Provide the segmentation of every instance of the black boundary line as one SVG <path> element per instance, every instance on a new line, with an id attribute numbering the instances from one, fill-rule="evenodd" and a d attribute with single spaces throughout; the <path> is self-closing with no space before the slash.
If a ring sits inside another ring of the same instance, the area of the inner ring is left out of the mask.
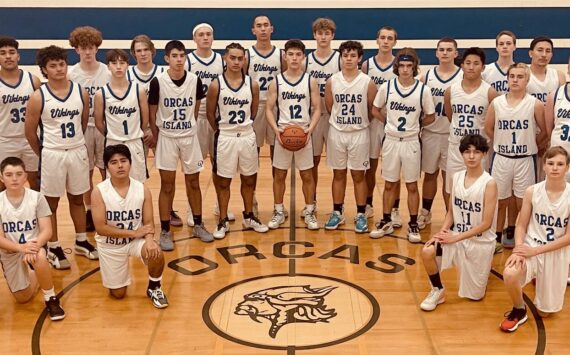
<path id="1" fill-rule="evenodd" d="M 290 193 L 290 212 L 289 217 L 290 221 L 289 232 L 289 241 L 293 243 L 296 239 L 296 218 L 297 220 L 296 211 L 296 176 L 295 161 L 293 156 L 291 172 Z M 289 268 L 288 272 L 290 277 L 294 277 L 296 274 L 296 258 L 289 258 Z M 296 247 L 294 243 L 289 244 L 289 254 L 294 256 Z M 288 355 L 294 355 L 295 351 L 294 348 L 292 353 L 288 351 Z"/>

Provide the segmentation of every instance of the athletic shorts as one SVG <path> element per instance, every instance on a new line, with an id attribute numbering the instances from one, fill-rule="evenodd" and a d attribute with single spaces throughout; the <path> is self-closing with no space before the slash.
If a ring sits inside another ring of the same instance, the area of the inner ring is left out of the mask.
<path id="1" fill-rule="evenodd" d="M 536 183 L 537 178 L 536 163 L 536 156 L 530 156 L 518 158 L 510 158 L 494 153 L 492 158 L 491 167 L 491 176 L 496 180 L 498 191 L 498 199 L 505 199 L 511 197 L 513 193 L 516 198 L 523 198 L 525 192 L 528 187 Z"/>
<path id="2" fill-rule="evenodd" d="M 253 131 L 241 133 L 217 132 L 214 139 L 213 168 L 213 172 L 219 176 L 226 178 L 233 178 L 236 173 L 246 176 L 250 176 L 256 174 L 258 169 L 258 156 L 256 140 L 256 135 Z"/>
<path id="3" fill-rule="evenodd" d="M 103 155 L 104 147 L 104 136 L 97 130 L 95 126 L 88 126 L 84 134 L 85 144 L 87 148 L 88 155 L 89 161 L 89 170 L 93 170 L 95 166 L 100 169 L 104 169 Z"/>
<path id="4" fill-rule="evenodd" d="M 24 253 L 16 253 L 0 252 L 0 263 L 2 267 L 7 284 L 11 292 L 14 293 L 25 289 L 30 286 L 29 268 L 24 261 Z"/>
<path id="5" fill-rule="evenodd" d="M 315 128 L 312 133 L 312 138 L 313 152 L 314 156 L 321 156 L 323 152 L 323 148 L 327 140 L 330 123 L 329 124 L 330 114 L 327 112 L 322 112 L 319 120 Z"/>
<path id="6" fill-rule="evenodd" d="M 488 242 L 476 240 L 477 236 L 472 238 L 465 239 L 455 243 L 443 245 L 442 248 L 443 252 L 442 256 L 441 271 L 455 266 L 458 270 L 459 282 L 459 297 L 468 298 L 474 300 L 479 300 L 484 297 L 492 264 L 495 247 L 495 241 Z"/>
<path id="7" fill-rule="evenodd" d="M 327 154 L 327 163 L 331 169 L 342 170 L 346 169 L 355 170 L 367 170 L 369 167 L 369 159 L 370 131 L 366 128 L 361 130 L 345 132 L 338 130 L 331 125 L 329 129 L 326 148 Z"/>
<path id="8" fill-rule="evenodd" d="M 266 101 L 261 102 L 260 100 L 259 104 L 257 114 L 254 121 L 253 126 L 256 135 L 257 145 L 258 147 L 262 147 L 265 142 L 273 146 L 275 138 L 275 134 L 267 122 L 265 111 L 266 109 Z M 277 111 L 275 106 L 275 116 Z"/>
<path id="9" fill-rule="evenodd" d="M 438 169 L 444 171 L 446 170 L 449 140 L 449 135 L 435 133 L 424 131 L 421 137 L 421 147 L 422 151 L 421 162 L 421 168 L 425 173 L 434 174 Z"/>
<path id="10" fill-rule="evenodd" d="M 129 269 L 129 257 L 133 256 L 140 258 L 144 262 L 142 255 L 142 250 L 145 243 L 145 238 L 136 238 L 126 244 L 120 246 L 107 244 L 107 239 L 112 240 L 118 243 L 122 242 L 125 238 L 117 238 L 105 237 L 97 235 L 95 238 L 97 243 L 97 248 L 99 255 L 99 262 L 103 286 L 109 289 L 118 289 L 130 285 L 131 279 Z"/>
<path id="11" fill-rule="evenodd" d="M 137 139 L 126 141 L 117 141 L 110 139 L 105 139 L 105 147 L 113 145 L 122 144 L 127 146 L 131 154 L 131 160 L 130 177 L 143 183 L 144 183 L 149 176 L 148 174 L 144 144 L 142 139 Z"/>
<path id="12" fill-rule="evenodd" d="M 421 172 L 420 166 L 421 162 L 421 147 L 418 137 L 411 137 L 402 139 L 393 137 L 387 135 L 384 140 L 382 152 L 382 176 L 386 181 L 393 182 L 400 181 L 401 174 L 405 183 L 412 183 L 419 180 Z"/>
<path id="13" fill-rule="evenodd" d="M 196 135 L 185 137 L 171 137 L 165 136 L 159 133 L 157 145 L 155 153 L 155 165 L 158 170 L 175 171 L 177 170 L 178 161 L 180 160 L 182 168 L 182 172 L 187 175 L 200 172 L 203 168 L 203 160 L 198 139 Z"/>
<path id="14" fill-rule="evenodd" d="M 202 154 L 202 158 L 205 160 L 208 154 L 213 155 L 213 148 L 214 132 L 209 122 L 205 116 L 199 114 L 197 120 L 196 126 L 199 143 Z"/>
<path id="15" fill-rule="evenodd" d="M 67 150 L 61 149 L 42 148 L 41 152 L 40 183 L 40 192 L 47 197 L 61 197 L 68 193 L 72 195 L 81 195 L 90 190 L 89 177 L 89 166 L 87 148 L 83 145 L 79 147 Z"/>
<path id="16" fill-rule="evenodd" d="M 384 137 L 384 123 L 383 123 L 376 119 L 372 119 L 368 128 L 370 131 L 370 159 L 379 159 L 381 155 L 382 144 Z"/>
<path id="17" fill-rule="evenodd" d="M 15 157 L 19 158 L 24 162 L 25 166 L 27 172 L 37 172 L 39 167 L 39 157 L 34 153 L 25 137 L 16 137 L 14 138 L 0 137 L 0 162 L 9 157 Z"/>
<path id="18" fill-rule="evenodd" d="M 295 152 L 285 149 L 277 139 L 274 146 L 273 167 L 283 170 L 287 170 L 291 168 L 293 156 L 295 160 L 295 167 L 301 171 L 312 169 L 314 167 L 312 137 L 309 137 L 306 146 Z"/>

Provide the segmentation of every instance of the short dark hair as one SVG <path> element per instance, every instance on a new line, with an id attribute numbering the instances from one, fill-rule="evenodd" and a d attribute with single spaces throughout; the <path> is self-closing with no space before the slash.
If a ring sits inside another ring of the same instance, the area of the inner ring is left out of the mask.
<path id="1" fill-rule="evenodd" d="M 106 63 L 108 64 L 113 61 L 122 60 L 126 62 L 128 62 L 128 60 L 129 56 L 127 52 L 121 49 L 111 49 L 106 52 Z"/>
<path id="2" fill-rule="evenodd" d="M 551 38 L 546 36 L 538 36 L 533 39 L 530 45 L 530 50 L 534 50 L 535 47 L 538 43 L 543 42 L 548 42 L 551 46 L 552 49 L 554 49 L 554 47 L 553 42 Z"/>
<path id="3" fill-rule="evenodd" d="M 483 65 L 485 65 L 486 61 L 486 57 L 485 53 L 481 48 L 477 47 L 470 47 L 464 51 L 461 62 L 463 63 L 469 55 L 474 55 L 479 57 Z"/>
<path id="4" fill-rule="evenodd" d="M 363 47 L 362 43 L 358 41 L 349 40 L 341 43 L 339 47 L 339 51 L 341 55 L 346 51 L 347 52 L 354 50 L 357 52 L 359 57 L 362 57 L 364 53 Z"/>
<path id="5" fill-rule="evenodd" d="M 458 47 L 457 41 L 453 38 L 451 37 L 442 37 L 437 43 L 436 48 L 438 48 L 441 43 L 452 43 L 454 46 L 456 50 Z"/>
<path id="6" fill-rule="evenodd" d="M 468 134 L 461 139 L 459 147 L 459 150 L 461 154 L 468 150 L 469 146 L 474 146 L 478 150 L 486 154 L 489 150 L 489 145 L 487 141 L 484 137 L 479 134 Z"/>
<path id="7" fill-rule="evenodd" d="M 2 175 L 4 171 L 7 166 L 18 166 L 22 167 L 24 171 L 26 170 L 24 162 L 19 158 L 17 157 L 6 157 L 0 164 L 0 172 Z"/>
<path id="8" fill-rule="evenodd" d="M 240 43 L 234 42 L 232 42 L 226 46 L 224 54 L 226 54 L 232 49 L 237 49 L 243 51 L 245 55 L 245 49 Z"/>
<path id="9" fill-rule="evenodd" d="M 516 46 L 516 41 L 517 39 L 515 34 L 511 31 L 507 30 L 502 30 L 504 31 L 499 32 L 496 37 L 496 45 L 498 45 L 499 38 L 504 35 L 506 35 L 512 38 L 514 46 L 515 44 Z"/>
<path id="10" fill-rule="evenodd" d="M 109 162 L 114 155 L 117 154 L 121 155 L 128 159 L 129 163 L 132 163 L 131 153 L 129 149 L 126 145 L 122 144 L 118 144 L 116 145 L 112 145 L 108 146 L 104 149 L 103 156 L 104 166 L 107 167 Z"/>
<path id="11" fill-rule="evenodd" d="M 52 46 L 45 47 L 38 50 L 36 57 L 36 63 L 40 68 L 44 77 L 47 78 L 47 76 L 42 69 L 46 68 L 48 61 L 53 60 L 64 60 L 67 64 L 67 51 L 60 47 L 54 45 L 50 45 Z"/>
<path id="12" fill-rule="evenodd" d="M 380 33 L 382 30 L 391 31 L 394 33 L 395 40 L 397 41 L 398 37 L 398 34 L 395 28 L 391 26 L 382 26 L 377 32 L 376 38 L 378 38 L 380 35 Z"/>
<path id="13" fill-rule="evenodd" d="M 286 42 L 284 48 L 285 52 L 286 52 L 290 49 L 297 49 L 303 52 L 304 54 L 306 48 L 303 42 L 299 39 L 291 39 Z"/>
<path id="14" fill-rule="evenodd" d="M 186 49 L 184 45 L 181 41 L 177 40 L 172 40 L 168 42 L 165 47 L 165 55 L 168 56 L 169 56 L 171 51 L 174 49 L 175 49 L 186 52 Z"/>
<path id="15" fill-rule="evenodd" d="M 16 51 L 19 47 L 19 45 L 18 41 L 11 37 L 6 37 L 2 36 L 4 37 L 0 37 L 0 48 L 5 47 L 11 47 L 16 49 Z"/>
<path id="16" fill-rule="evenodd" d="M 254 17 L 252 21 L 252 28 L 256 27 L 255 26 L 255 22 L 257 18 L 262 17 L 266 17 L 268 20 L 271 26 L 273 25 L 269 16 L 265 14 L 259 14 L 255 16 Z"/>
<path id="17" fill-rule="evenodd" d="M 411 60 L 414 66 L 413 69 L 413 76 L 416 77 L 419 73 L 419 66 L 420 62 L 417 53 L 413 48 L 409 47 L 404 47 L 398 51 L 395 57 L 393 68 L 393 73 L 399 76 L 398 68 L 401 61 L 407 61 Z"/>

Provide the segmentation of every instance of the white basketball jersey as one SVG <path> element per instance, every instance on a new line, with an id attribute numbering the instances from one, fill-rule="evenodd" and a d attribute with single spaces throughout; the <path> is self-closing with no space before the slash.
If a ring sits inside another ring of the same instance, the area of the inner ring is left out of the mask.
<path id="1" fill-rule="evenodd" d="M 130 177 L 130 185 L 127 194 L 124 198 L 116 191 L 111 182 L 111 179 L 106 179 L 97 185 L 105 205 L 106 224 L 120 229 L 136 230 L 140 228 L 143 223 L 144 187 L 142 183 Z M 97 234 L 96 238 L 98 242 L 107 244 L 111 247 L 119 247 L 132 241 L 132 238 L 118 238 L 106 236 L 101 236 Z"/>
<path id="2" fill-rule="evenodd" d="M 508 86 L 507 73 L 503 71 L 496 61 L 493 63 L 486 66 L 484 71 L 482 74 L 482 79 L 493 87 L 498 93 L 500 95 L 506 94 L 509 90 Z"/>
<path id="3" fill-rule="evenodd" d="M 44 197 L 38 192 L 25 187 L 25 193 L 23 199 L 18 207 L 14 207 L 6 195 L 6 191 L 0 192 L 0 218 L 2 222 L 2 228 L 7 239 L 18 244 L 24 244 L 31 240 L 35 240 L 39 232 L 39 225 L 37 215 L 37 210 L 40 199 Z"/>
<path id="4" fill-rule="evenodd" d="M 21 137 L 25 137 L 24 127 L 26 110 L 27 104 L 34 89 L 32 75 L 26 71 L 20 70 L 20 77 L 17 85 L 11 85 L 0 79 L 0 136 L 8 138 Z"/>
<path id="5" fill-rule="evenodd" d="M 111 74 L 106 65 L 98 61 L 99 67 L 94 74 L 88 73 L 82 70 L 79 63 L 69 67 L 68 74 L 69 79 L 79 84 L 89 92 L 89 119 L 88 126 L 95 126 L 94 119 L 94 107 L 93 102 L 96 91 L 98 90 L 111 80 Z"/>
<path id="6" fill-rule="evenodd" d="M 196 102 L 197 76 L 187 71 L 184 83 L 180 87 L 175 84 L 169 76 L 167 71 L 166 71 L 156 77 L 159 83 L 159 102 L 156 117 L 156 124 L 161 134 L 170 137 L 185 137 L 194 135 L 196 132 L 196 120 L 194 110 Z"/>
<path id="7" fill-rule="evenodd" d="M 456 82 L 461 82 L 463 75 L 461 68 L 457 68 L 456 72 L 446 80 L 444 80 L 437 74 L 437 67 L 434 68 L 427 71 L 425 77 L 425 83 L 431 90 L 432 95 L 435 107 L 435 121 L 431 124 L 424 127 L 424 131 L 440 134 L 449 134 L 450 130 L 450 124 L 444 109 L 444 96 L 446 89 Z"/>
<path id="8" fill-rule="evenodd" d="M 79 147 L 85 144 L 82 127 L 83 99 L 83 89 L 79 84 L 69 81 L 70 85 L 69 91 L 66 97 L 62 99 L 54 95 L 49 88 L 48 84 L 45 84 L 40 87 L 40 91 L 42 98 L 42 109 L 40 117 L 40 140 L 43 147 L 54 149 L 71 149 Z"/>
<path id="9" fill-rule="evenodd" d="M 483 80 L 478 89 L 469 94 L 464 91 L 461 82 L 461 80 L 450 87 L 450 100 L 452 108 L 452 120 L 450 126 L 450 131 L 449 142 L 455 144 L 459 144 L 461 140 L 465 135 L 472 134 L 479 134 L 486 137 L 484 130 L 484 124 L 486 115 L 489 105 L 489 99 L 488 94 L 490 85 Z"/>
<path id="10" fill-rule="evenodd" d="M 387 82 L 385 103 L 387 118 L 386 116 L 385 134 L 394 137 L 402 138 L 409 137 L 418 136 L 420 131 L 420 121 L 423 107 L 422 103 L 423 91 L 431 89 L 417 79 L 411 87 L 404 88 L 398 83 L 398 79 L 396 78 Z"/>
<path id="11" fill-rule="evenodd" d="M 546 75 L 544 81 L 539 81 L 531 72 L 529 81 L 527 87 L 527 93 L 528 93 L 537 98 L 540 102 L 546 103 L 547 97 L 549 93 L 555 90 L 559 87 L 559 83 L 558 74 L 557 70 L 553 68 L 547 67 Z"/>
<path id="12" fill-rule="evenodd" d="M 494 145 L 494 151 L 500 155 L 509 156 L 528 156 L 537 154 L 538 150 L 536 142 L 537 129 L 534 114 L 534 107 L 536 100 L 534 96 L 526 94 L 522 101 L 518 103 L 516 107 L 510 107 L 507 102 L 507 94 L 495 98 L 492 103 L 495 111 L 495 124 L 493 141 Z"/>
<path id="13" fill-rule="evenodd" d="M 453 221 L 452 231 L 456 233 L 463 233 L 483 223 L 485 193 L 486 187 L 489 181 L 493 180 L 490 174 L 484 171 L 482 175 L 468 188 L 465 187 L 465 181 L 466 169 L 456 173 L 453 177 L 453 203 L 452 207 Z M 472 238 L 471 240 L 483 242 L 494 242 L 496 238 L 495 229 L 495 223 L 491 223 L 491 228 Z M 496 211 L 497 206 L 485 206 Z"/>
<path id="14" fill-rule="evenodd" d="M 204 95 L 206 95 L 210 84 L 214 79 L 223 74 L 224 70 L 224 62 L 222 57 L 219 53 L 213 52 L 209 58 L 202 58 L 196 55 L 195 52 L 190 52 L 187 56 L 186 66 L 188 71 L 194 73 L 202 82 Z M 206 104 L 200 105 L 199 114 L 202 116 L 206 117 Z"/>
<path id="15" fill-rule="evenodd" d="M 368 87 L 371 79 L 365 74 L 361 72 L 350 82 L 346 81 L 342 72 L 338 72 L 330 78 L 333 98 L 333 103 L 329 122 L 336 130 L 349 132 L 361 130 L 369 127 L 368 110 Z"/>
<path id="16" fill-rule="evenodd" d="M 142 138 L 144 134 L 141 128 L 142 122 L 140 106 L 139 89 L 139 85 L 129 81 L 129 86 L 123 97 L 118 97 L 112 90 L 110 83 L 102 88 L 104 107 L 104 114 L 106 126 L 105 138 L 120 141 L 128 141 Z"/>
<path id="17" fill-rule="evenodd" d="M 145 91 L 148 96 L 149 87 L 151 80 L 156 76 L 164 72 L 165 68 L 154 64 L 152 69 L 150 72 L 146 73 L 141 72 L 135 65 L 129 67 L 127 72 L 127 76 L 128 80 L 137 83 L 142 87 L 144 87 Z"/>
<path id="18" fill-rule="evenodd" d="M 252 80 L 249 76 L 245 76 L 240 87 L 235 89 L 229 86 L 224 75 L 220 75 L 217 79 L 219 83 L 219 91 L 217 103 L 217 120 L 219 130 L 224 132 L 241 133 L 253 132 L 253 119 L 251 113 L 253 98 Z"/>
<path id="19" fill-rule="evenodd" d="M 269 85 L 281 71 L 281 51 L 274 46 L 272 51 L 266 56 L 261 55 L 253 46 L 245 52 L 248 59 L 248 63 L 247 74 L 254 80 L 258 82 L 260 90 L 259 99 L 262 103 L 266 101 L 267 92 Z"/>
<path id="20" fill-rule="evenodd" d="M 334 74 L 340 71 L 340 56 L 339 52 L 335 50 L 323 63 L 316 56 L 314 51 L 309 54 L 306 59 L 306 71 L 310 76 L 316 80 L 318 86 L 321 99 L 321 109 L 324 114 L 326 110 L 324 99 L 325 93 L 325 85 L 327 80 Z"/>
<path id="21" fill-rule="evenodd" d="M 568 218 L 570 211 L 570 184 L 566 182 L 566 186 L 560 197 L 556 201 L 551 202 L 546 191 L 546 180 L 533 185 L 532 204 L 532 215 L 528 227 L 525 242 L 534 247 L 546 244 L 564 236 L 568 222 Z"/>
<path id="22" fill-rule="evenodd" d="M 384 83 L 397 77 L 397 76 L 393 71 L 393 61 L 388 67 L 382 68 L 379 63 L 377 63 L 375 56 L 367 59 L 367 70 L 366 74 L 370 77 L 378 88 Z"/>
<path id="23" fill-rule="evenodd" d="M 554 98 L 554 128 L 551 137 L 551 146 L 554 146 L 558 145 L 563 147 L 570 152 L 570 98 L 568 95 L 567 90 L 570 86 L 568 83 L 557 89 Z"/>
<path id="24" fill-rule="evenodd" d="M 305 128 L 309 127 L 311 120 L 310 112 L 311 104 L 310 76 L 304 72 L 297 82 L 292 83 L 287 80 L 282 73 L 276 77 L 277 91 L 277 104 L 278 108 L 277 115 L 277 124 L 280 128 L 292 125 L 298 125 Z"/>

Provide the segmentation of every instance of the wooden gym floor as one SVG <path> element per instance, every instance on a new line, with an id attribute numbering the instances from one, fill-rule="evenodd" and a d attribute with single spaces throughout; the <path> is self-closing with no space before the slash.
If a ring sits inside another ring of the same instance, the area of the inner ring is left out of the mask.
<path id="1" fill-rule="evenodd" d="M 346 199 L 346 224 L 338 231 L 307 231 L 299 214 L 303 204 L 300 177 L 288 181 L 285 203 L 290 217 L 280 229 L 263 234 L 241 231 L 241 200 L 238 181 L 233 182 L 230 209 L 238 216 L 225 239 L 207 245 L 192 237 L 188 227 L 174 228 L 175 251 L 166 253 L 167 265 L 163 277 L 163 286 L 171 305 L 165 310 L 155 309 L 145 295 L 147 272 L 140 260 L 131 259 L 133 281 L 124 300 L 113 300 L 102 286 L 97 262 L 70 254 L 71 270 L 53 272 L 56 290 L 60 295 L 67 317 L 61 322 L 52 322 L 47 318 L 41 293 L 29 304 L 19 305 L 13 300 L 4 281 L 0 281 L 0 295 L 3 310 L 0 314 L 0 354 L 23 354 L 101 353 L 114 354 L 473 354 L 569 354 L 570 296 L 566 294 L 566 305 L 560 314 L 541 320 L 532 305 L 533 286 L 525 288 L 526 302 L 530 309 L 528 322 L 513 334 L 502 333 L 497 326 L 511 306 L 501 280 L 502 269 L 509 252 L 496 255 L 485 298 L 478 303 L 458 298 L 455 271 L 447 271 L 442 274 L 448 300 L 431 313 L 421 311 L 418 306 L 430 289 L 420 258 L 421 244 L 410 244 L 405 237 L 408 214 L 403 186 L 401 208 L 404 227 L 395 231 L 394 235 L 377 240 L 352 232 L 355 207 L 352 186 L 349 178 Z M 270 159 L 266 155 L 260 159 L 261 166 L 257 193 L 261 219 L 266 223 L 270 218 L 273 204 Z M 324 224 L 332 208 L 330 186 L 332 173 L 323 159 L 317 191 L 319 223 Z M 201 176 L 205 224 L 211 232 L 217 220 L 213 214 L 215 194 L 209 161 Z M 71 252 L 74 233 L 66 202 L 60 205 L 60 241 Z M 432 224 L 421 232 L 424 241 L 441 226 L 444 216 L 443 203 L 439 195 L 434 203 Z M 160 183 L 158 172 L 153 167 L 148 185 L 152 191 L 157 232 L 159 228 L 157 202 Z M 179 173 L 174 205 L 184 220 L 186 216 L 183 180 Z M 383 182 L 379 178 L 375 196 L 375 222 L 381 211 Z M 288 199 L 293 190 L 296 199 Z"/>

